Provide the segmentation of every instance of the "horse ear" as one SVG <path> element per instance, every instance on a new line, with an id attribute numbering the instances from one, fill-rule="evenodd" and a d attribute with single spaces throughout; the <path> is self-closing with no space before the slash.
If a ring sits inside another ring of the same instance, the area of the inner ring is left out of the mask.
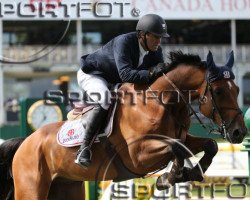
<path id="1" fill-rule="evenodd" d="M 227 67 L 231 69 L 233 67 L 234 63 L 234 53 L 232 50 L 229 55 L 229 56 L 226 66 Z"/>
<path id="2" fill-rule="evenodd" d="M 213 56 L 210 50 L 207 56 L 207 65 L 209 70 L 215 69 L 216 67 L 215 62 L 214 64 Z"/>

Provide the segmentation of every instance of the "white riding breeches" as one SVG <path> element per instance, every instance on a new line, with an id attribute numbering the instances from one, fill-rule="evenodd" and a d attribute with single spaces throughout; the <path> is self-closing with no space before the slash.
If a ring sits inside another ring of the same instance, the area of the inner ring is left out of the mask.
<path id="1" fill-rule="evenodd" d="M 107 110 L 109 109 L 111 98 L 111 94 L 108 88 L 108 83 L 106 80 L 99 76 L 85 73 L 80 69 L 77 73 L 77 80 L 79 85 L 82 89 L 90 97 L 92 101 L 90 103 L 89 101 L 87 102 L 91 104 L 95 104 L 97 103 L 103 108 Z"/>

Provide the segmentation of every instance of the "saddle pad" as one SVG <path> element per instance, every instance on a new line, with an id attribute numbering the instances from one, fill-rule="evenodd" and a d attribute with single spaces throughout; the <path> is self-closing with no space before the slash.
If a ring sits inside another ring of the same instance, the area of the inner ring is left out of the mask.
<path id="1" fill-rule="evenodd" d="M 81 118 L 74 120 L 68 120 L 64 123 L 60 129 L 57 134 L 57 143 L 65 147 L 72 147 L 76 146 L 81 145 L 82 142 L 84 137 L 85 131 L 85 126 L 88 113 L 87 113 L 83 116 L 82 120 Z M 99 137 L 103 137 L 104 136 L 109 137 L 112 132 L 113 128 L 113 120 L 117 105 L 117 101 L 115 101 L 109 120 L 107 124 L 104 129 L 103 133 L 98 134 L 98 136 L 95 140 L 95 142 L 100 142 Z"/>
<path id="2" fill-rule="evenodd" d="M 57 135 L 57 142 L 61 145 L 67 147 L 71 147 L 80 145 L 83 140 L 83 137 L 85 133 L 85 129 L 82 124 L 81 121 L 81 119 L 77 119 L 77 120 L 70 121 L 66 121 L 62 126 Z"/>

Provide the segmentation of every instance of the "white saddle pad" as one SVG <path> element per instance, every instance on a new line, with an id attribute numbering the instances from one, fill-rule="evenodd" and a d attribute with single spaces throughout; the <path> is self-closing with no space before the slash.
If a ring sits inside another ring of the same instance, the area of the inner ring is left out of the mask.
<path id="1" fill-rule="evenodd" d="M 60 129 L 57 134 L 57 143 L 65 147 L 72 147 L 76 146 L 81 145 L 82 142 L 85 134 L 85 128 L 86 120 L 88 113 L 87 113 L 83 116 L 85 118 L 81 119 L 78 119 L 70 121 L 69 120 L 64 123 Z M 100 134 L 98 134 L 98 136 L 95 141 L 96 142 L 100 142 L 99 139 L 99 137 L 105 136 L 109 137 L 112 131 L 113 127 L 113 122 L 114 116 L 116 109 L 117 105 L 117 101 L 116 101 L 111 114 L 110 119 L 106 126 L 104 130 L 104 133 Z"/>
<path id="2" fill-rule="evenodd" d="M 81 119 L 77 119 L 77 120 L 70 121 L 66 121 L 63 125 L 59 131 L 57 135 L 57 141 L 60 145 L 68 147 L 71 147 L 76 146 L 81 144 L 85 131 L 85 130 L 81 122 Z"/>

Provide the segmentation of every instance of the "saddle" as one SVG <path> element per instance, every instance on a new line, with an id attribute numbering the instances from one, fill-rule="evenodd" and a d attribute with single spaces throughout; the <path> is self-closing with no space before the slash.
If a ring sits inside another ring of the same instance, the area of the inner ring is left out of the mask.
<path id="1" fill-rule="evenodd" d="M 82 114 L 83 115 L 94 108 L 94 106 L 86 104 L 87 103 L 80 102 L 76 102 L 74 103 L 73 104 L 73 109 L 67 114 L 67 118 L 70 122 L 71 121 L 81 118 Z"/>

